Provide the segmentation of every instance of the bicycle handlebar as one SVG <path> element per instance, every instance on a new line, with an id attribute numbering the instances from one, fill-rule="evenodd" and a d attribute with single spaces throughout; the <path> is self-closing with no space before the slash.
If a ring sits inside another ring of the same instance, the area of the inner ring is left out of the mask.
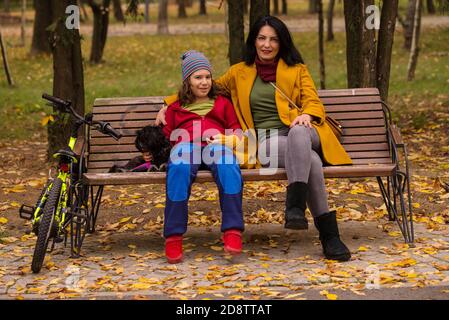
<path id="1" fill-rule="evenodd" d="M 62 112 L 70 112 L 73 116 L 89 126 L 94 126 L 102 133 L 110 136 L 116 140 L 119 140 L 123 135 L 113 128 L 109 123 L 101 121 L 93 121 L 91 113 L 84 117 L 80 116 L 72 107 L 71 101 L 68 101 L 43 93 L 42 98 L 51 102 L 55 105 L 57 109 L 63 109 Z"/>
<path id="2" fill-rule="evenodd" d="M 109 123 L 103 122 L 99 122 L 100 128 L 99 130 L 103 133 L 109 135 L 113 138 L 118 141 L 122 136 L 122 134 L 120 133 L 112 127 Z"/>
<path id="3" fill-rule="evenodd" d="M 71 106 L 71 102 L 70 101 L 66 101 L 56 97 L 49 95 L 45 93 L 43 93 L 42 98 L 43 98 L 57 105 L 63 106 L 63 107 L 67 108 Z"/>

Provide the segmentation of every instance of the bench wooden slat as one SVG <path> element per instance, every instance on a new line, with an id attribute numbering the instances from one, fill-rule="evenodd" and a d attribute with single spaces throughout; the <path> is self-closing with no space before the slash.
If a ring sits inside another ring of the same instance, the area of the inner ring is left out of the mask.
<path id="1" fill-rule="evenodd" d="M 350 151 L 348 153 L 352 160 L 353 159 L 360 159 L 379 158 L 390 158 L 390 154 L 389 151 L 360 151 L 356 152 Z"/>
<path id="2" fill-rule="evenodd" d="M 158 112 L 162 106 L 162 104 L 141 104 L 139 105 L 132 104 L 128 105 L 105 106 L 95 106 L 93 107 L 93 111 L 94 115 L 99 114 L 108 114 L 119 113 L 119 114 L 131 112 L 136 112 L 134 113 L 143 112 L 147 112 L 151 111 L 154 112 Z"/>
<path id="3" fill-rule="evenodd" d="M 88 173 L 83 175 L 83 181 L 90 185 L 117 185 L 140 184 L 165 184 L 166 172 L 154 172 L 152 173 Z M 391 164 L 389 165 L 361 166 L 342 166 L 324 167 L 323 169 L 325 178 L 373 177 L 392 175 L 396 166 Z M 243 181 L 261 181 L 286 180 L 286 174 L 285 169 L 278 169 L 274 171 L 270 169 L 244 169 L 240 171 L 242 172 Z M 209 171 L 200 171 L 197 176 L 195 182 L 199 183 L 204 182 L 214 182 L 212 175 Z"/>
<path id="4" fill-rule="evenodd" d="M 320 98 L 325 97 L 349 96 L 371 95 L 379 95 L 379 90 L 376 88 L 357 88 L 353 89 L 349 88 L 351 89 L 327 89 L 323 90 L 321 89 L 317 90 Z"/>
<path id="5" fill-rule="evenodd" d="M 94 104 L 94 106 L 113 106 L 117 105 L 138 104 L 153 104 L 162 103 L 164 98 L 163 96 L 154 96 L 150 97 L 129 97 L 107 98 L 99 98 L 95 99 Z"/>
<path id="6" fill-rule="evenodd" d="M 136 128 L 124 129 L 116 128 L 114 129 L 119 129 L 119 132 L 124 136 L 136 136 L 136 133 L 138 129 Z M 96 130 L 92 130 L 91 133 L 91 137 L 95 138 L 98 137 L 110 137 Z"/>
<path id="7" fill-rule="evenodd" d="M 372 127 L 368 128 L 344 128 L 343 131 L 343 136 L 347 136 L 358 135 L 360 136 L 365 135 L 373 135 L 386 134 L 386 130 L 385 127 Z M 136 128 L 129 128 L 121 129 L 117 127 L 114 128 L 119 129 L 120 133 L 124 136 L 135 136 L 138 129 Z M 101 133 L 96 130 L 92 130 L 91 133 L 91 137 L 95 138 L 98 137 L 108 137 L 108 136 Z"/>
<path id="8" fill-rule="evenodd" d="M 385 135 L 372 135 L 366 136 L 360 135 L 362 136 L 342 136 L 341 140 L 339 141 L 344 145 L 352 144 L 365 143 L 388 142 L 387 141 L 387 139 Z"/>
<path id="9" fill-rule="evenodd" d="M 344 149 L 348 152 L 355 151 L 388 151 L 389 149 L 388 143 L 384 142 L 382 143 L 373 143 L 353 144 L 346 144 L 348 145 L 343 144 Z"/>
<path id="10" fill-rule="evenodd" d="M 325 103 L 325 109 L 327 114 L 332 114 L 342 112 L 349 112 L 354 113 L 356 114 L 360 112 L 375 111 L 382 111 L 383 109 L 381 104 L 379 103 L 366 103 L 362 104 L 350 104 L 344 105 L 346 104 L 334 105 L 326 105 Z"/>
<path id="11" fill-rule="evenodd" d="M 387 139 L 385 135 L 371 135 L 367 136 L 342 136 L 341 143 L 345 145 L 356 143 L 356 144 L 363 143 L 387 142 Z M 121 138 L 119 141 L 115 141 L 113 138 L 107 137 L 97 137 L 90 140 L 91 146 L 102 145 L 115 145 L 130 144 L 134 144 L 135 137 L 131 136 Z"/>
<path id="12" fill-rule="evenodd" d="M 338 120 L 352 120 L 373 119 L 384 119 L 384 115 L 382 111 L 365 111 L 361 112 L 337 112 L 335 113 L 331 112 L 327 112 L 326 114 Z"/>
<path id="13" fill-rule="evenodd" d="M 115 160 L 113 161 L 90 161 L 88 165 L 88 171 L 89 173 L 91 169 L 100 169 L 103 171 L 101 172 L 106 172 L 114 165 L 122 166 L 126 164 L 129 160 Z M 358 165 L 379 164 L 390 164 L 392 163 L 390 158 L 371 158 L 367 159 L 352 159 L 354 165 Z"/>
<path id="14" fill-rule="evenodd" d="M 157 114 L 157 111 L 153 112 L 142 112 L 120 113 L 114 113 L 94 114 L 94 118 L 92 119 L 99 121 L 119 121 L 138 120 L 142 120 L 155 119 Z"/>
<path id="15" fill-rule="evenodd" d="M 328 105 L 349 104 L 373 103 L 380 103 L 380 100 L 381 101 L 379 96 L 361 96 L 357 97 L 325 97 L 320 99 L 323 104 L 327 106 Z"/>
<path id="16" fill-rule="evenodd" d="M 390 164 L 392 163 L 391 158 L 371 158 L 367 159 L 352 159 L 353 165 L 368 165 L 373 164 L 371 165 L 380 164 Z"/>
<path id="17" fill-rule="evenodd" d="M 130 144 L 110 145 L 97 145 L 91 146 L 91 153 L 105 153 L 128 152 L 137 152 L 137 150 L 134 143 Z M 388 151 L 388 143 L 374 143 L 366 144 L 353 144 L 343 145 L 346 151 Z M 131 139 L 133 143 L 135 139 Z"/>
<path id="18" fill-rule="evenodd" d="M 141 153 L 139 152 L 124 152 L 122 153 L 94 153 L 89 155 L 89 161 L 98 161 L 117 160 L 128 160 L 134 157 L 141 155 Z"/>
<path id="19" fill-rule="evenodd" d="M 110 137 L 97 137 L 90 140 L 90 142 L 91 146 L 102 145 L 113 145 L 130 144 L 134 144 L 135 138 L 136 137 L 123 137 L 118 141 L 117 141 Z"/>
<path id="20" fill-rule="evenodd" d="M 369 128 L 343 128 L 343 135 L 346 136 L 354 136 L 361 135 L 359 136 L 368 135 L 373 135 L 386 134 L 386 130 L 385 127 L 373 127 Z"/>
<path id="21" fill-rule="evenodd" d="M 365 128 L 374 127 L 382 127 L 382 129 L 385 125 L 385 120 L 383 119 L 364 119 L 358 120 L 360 119 L 343 120 L 337 119 L 344 128 L 352 128 L 361 127 Z"/>

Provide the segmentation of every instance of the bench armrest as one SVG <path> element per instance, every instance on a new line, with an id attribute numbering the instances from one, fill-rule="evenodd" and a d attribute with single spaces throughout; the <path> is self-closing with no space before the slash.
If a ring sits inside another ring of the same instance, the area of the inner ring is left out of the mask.
<path id="1" fill-rule="evenodd" d="M 77 140 L 74 147 L 74 151 L 77 155 L 81 155 L 83 144 L 84 146 L 85 137 L 81 136 L 77 138 Z"/>
<path id="2" fill-rule="evenodd" d="M 397 125 L 391 125 L 389 129 L 390 133 L 390 134 L 395 145 L 399 147 L 404 147 L 404 143 L 399 129 L 395 126 Z"/>

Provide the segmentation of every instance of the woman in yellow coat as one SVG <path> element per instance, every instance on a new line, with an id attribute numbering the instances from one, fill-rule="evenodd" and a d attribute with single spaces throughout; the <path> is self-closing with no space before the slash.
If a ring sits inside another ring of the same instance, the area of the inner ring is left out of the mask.
<path id="1" fill-rule="evenodd" d="M 325 109 L 319 98 L 313 81 L 298 50 L 294 46 L 291 36 L 285 24 L 276 17 L 267 16 L 258 20 L 251 29 L 247 39 L 244 61 L 233 66 L 221 77 L 217 81 L 230 95 L 242 128 L 248 136 L 257 136 L 257 148 L 249 148 L 251 154 L 244 160 L 247 167 L 255 166 L 255 150 L 257 149 L 259 163 L 265 167 L 285 167 L 288 179 L 285 216 L 285 229 L 308 229 L 308 222 L 305 216 L 306 204 L 311 212 L 316 226 L 319 231 L 324 255 L 329 259 L 344 261 L 351 259 L 350 251 L 340 239 L 335 212 L 329 210 L 322 167 L 324 162 L 329 165 L 338 165 L 351 164 L 351 160 L 325 121 Z M 158 116 L 157 122 L 164 122 L 164 109 Z M 294 102 L 299 110 L 289 102 Z M 165 100 L 170 103 L 171 97 Z"/>

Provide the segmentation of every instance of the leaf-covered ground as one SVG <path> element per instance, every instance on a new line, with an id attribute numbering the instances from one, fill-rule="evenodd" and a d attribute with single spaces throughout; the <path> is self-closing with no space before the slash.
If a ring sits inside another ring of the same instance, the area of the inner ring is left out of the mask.
<path id="1" fill-rule="evenodd" d="M 362 298 L 370 287 L 389 288 L 442 286 L 439 293 L 446 293 L 445 286 L 449 285 L 449 173 L 449 148 L 449 115 L 436 107 L 425 115 L 427 126 L 413 130 L 415 116 L 405 116 L 401 121 L 405 139 L 408 144 L 412 176 L 411 184 L 415 226 L 416 246 L 412 248 L 405 244 L 395 222 L 389 221 L 376 181 L 367 179 L 327 179 L 331 207 L 337 209 L 342 236 L 354 255 L 348 263 L 338 263 L 323 259 L 317 233 L 312 224 L 307 232 L 286 232 L 282 225 L 286 181 L 245 183 L 244 208 L 247 229 L 245 233 L 244 252 L 240 257 L 232 258 L 223 253 L 219 230 L 220 218 L 216 187 L 212 184 L 196 184 L 192 192 L 189 221 L 190 227 L 185 239 L 185 261 L 175 267 L 165 262 L 162 232 L 165 187 L 159 186 L 107 187 L 99 216 L 97 232 L 85 239 L 82 258 L 69 259 L 69 249 L 59 245 L 46 259 L 41 274 L 31 274 L 30 264 L 36 236 L 28 234 L 29 224 L 19 219 L 17 213 L 21 203 L 33 204 L 48 173 L 48 166 L 45 161 L 45 144 L 42 137 L 32 142 L 0 143 L 0 164 L 0 297 L 18 299 L 43 297 L 52 299 L 83 298 L 91 299 L 104 298 L 146 299 L 163 298 L 194 299 L 244 299 L 306 299 L 308 291 L 315 290 L 322 299 L 339 299 L 339 292 L 350 292 Z"/>

